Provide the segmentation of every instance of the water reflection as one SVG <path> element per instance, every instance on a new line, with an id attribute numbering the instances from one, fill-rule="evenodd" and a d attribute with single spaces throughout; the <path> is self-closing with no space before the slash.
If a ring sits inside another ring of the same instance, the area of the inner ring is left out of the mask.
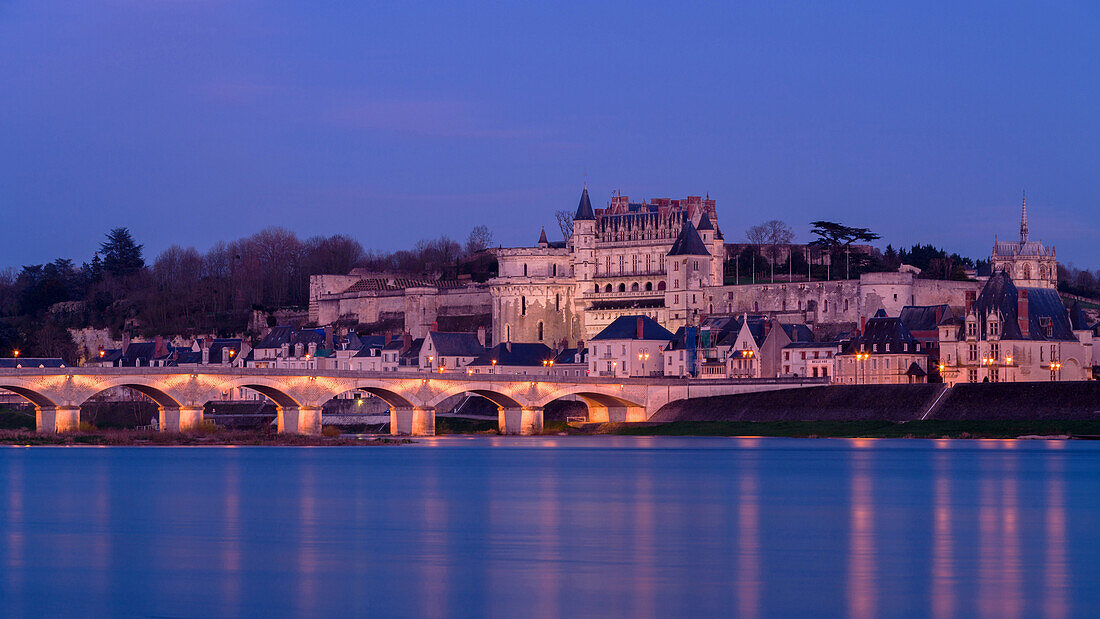
<path id="1" fill-rule="evenodd" d="M 943 445 L 937 444 L 933 466 L 935 471 L 933 517 L 933 531 L 931 605 L 933 617 L 955 617 L 954 560 L 953 548 L 956 542 L 952 532 L 951 482 L 949 464 L 950 455 L 943 450 Z"/>
<path id="2" fill-rule="evenodd" d="M 1060 618 L 1068 615 L 1068 576 L 1066 547 L 1067 543 L 1064 467 L 1064 458 L 1061 454 L 1051 455 L 1047 462 L 1045 526 L 1046 539 L 1044 560 L 1043 599 L 1042 610 L 1046 617 Z M 1056 449 L 1063 449 L 1063 444 L 1057 443 Z"/>
<path id="3" fill-rule="evenodd" d="M 760 615 L 761 580 L 760 573 L 760 525 L 757 463 L 760 456 L 752 449 L 759 443 L 755 441 L 746 445 L 747 449 L 740 458 L 740 473 L 737 499 L 738 503 L 738 529 L 739 539 L 736 586 L 738 615 L 742 617 L 756 617 Z"/>
<path id="4" fill-rule="evenodd" d="M 852 465 L 850 499 L 851 503 L 850 520 L 850 549 L 848 555 L 848 614 L 852 617 L 862 618 L 875 616 L 877 598 L 873 490 L 871 470 L 873 452 L 868 441 L 857 439 L 852 441 L 855 448 L 851 453 Z"/>
<path id="5" fill-rule="evenodd" d="M 993 617 L 1095 615 L 1100 607 L 1100 590 L 1087 586 L 1100 553 L 1091 523 L 1100 521 L 1100 498 L 1083 486 L 1100 475 L 1100 446 L 1082 443 L 740 440 L 716 439 L 573 441 L 556 437 L 543 449 L 538 439 L 437 441 L 432 446 L 317 450 L 0 450 L 0 597 L 5 614 L 277 615 L 702 616 L 913 615 Z"/>

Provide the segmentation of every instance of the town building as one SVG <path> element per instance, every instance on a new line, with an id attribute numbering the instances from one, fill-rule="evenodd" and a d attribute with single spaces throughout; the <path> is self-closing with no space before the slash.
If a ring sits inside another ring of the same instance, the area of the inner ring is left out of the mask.
<path id="1" fill-rule="evenodd" d="M 424 340 L 419 352 L 419 368 L 426 371 L 435 372 L 458 371 L 485 351 L 483 331 L 480 338 L 477 333 L 461 333 L 434 331 L 429 331 Z"/>
<path id="2" fill-rule="evenodd" d="M 638 377 L 659 376 L 664 375 L 663 364 L 663 352 L 673 338 L 673 334 L 663 327 L 653 318 L 640 316 L 620 316 L 594 337 L 588 344 L 589 350 L 588 354 L 589 376 Z"/>
<path id="3" fill-rule="evenodd" d="M 998 270 L 988 281 L 976 299 L 968 301 L 963 315 L 939 326 L 940 346 L 939 371 L 946 383 L 1005 382 L 1087 380 L 1092 376 L 1093 335 L 1079 311 L 1071 314 L 1066 308 L 1056 289 L 1047 286 L 1017 287 L 1008 271 Z"/>
<path id="4" fill-rule="evenodd" d="M 819 342 L 811 341 L 793 341 L 782 348 L 781 359 L 780 377 L 830 378 L 834 376 L 835 357 L 841 351 L 842 343 L 838 341 Z"/>
<path id="5" fill-rule="evenodd" d="M 881 310 L 868 320 L 841 352 L 835 356 L 835 366 L 833 382 L 839 384 L 906 384 L 927 382 L 928 368 L 928 353 L 921 344 L 909 331 L 898 317 L 889 317 Z"/>

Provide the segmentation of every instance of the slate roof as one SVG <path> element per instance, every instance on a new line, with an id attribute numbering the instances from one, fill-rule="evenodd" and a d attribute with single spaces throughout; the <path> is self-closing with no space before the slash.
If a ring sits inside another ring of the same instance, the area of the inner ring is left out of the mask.
<path id="1" fill-rule="evenodd" d="M 445 332 L 431 331 L 430 337 L 435 347 L 435 353 L 440 356 L 475 357 L 485 350 L 479 341 L 476 333 L 454 332 Z"/>
<path id="2" fill-rule="evenodd" d="M 542 366 L 544 361 L 554 360 L 554 352 L 547 345 L 540 343 L 502 343 L 482 352 L 468 366 L 492 366 L 494 358 L 499 366 L 524 366 L 529 367 Z"/>
<path id="3" fill-rule="evenodd" d="M 887 317 L 881 309 L 875 316 L 867 321 L 863 332 L 851 340 L 844 353 L 853 353 L 860 350 L 860 345 L 864 345 L 863 352 L 873 354 L 919 353 L 924 351 L 920 349 L 919 342 L 904 325 L 898 317 Z M 890 344 L 888 352 L 886 349 L 886 344 Z M 878 345 L 877 351 L 874 345 Z"/>
<path id="4" fill-rule="evenodd" d="M 710 256 L 710 254 L 693 224 L 688 220 L 684 224 L 676 240 L 667 255 L 671 256 L 688 255 Z"/>
<path id="5" fill-rule="evenodd" d="M 289 344 L 293 335 L 293 328 L 289 326 L 276 326 L 271 328 L 268 334 L 257 344 L 256 349 L 263 349 L 280 348 L 284 343 Z"/>
<path id="6" fill-rule="evenodd" d="M 699 231 L 714 230 L 714 227 L 709 216 L 708 212 L 704 210 L 697 229 Z"/>
<path id="7" fill-rule="evenodd" d="M 13 369 L 18 367 L 29 368 L 37 368 L 39 367 L 52 368 L 66 367 L 64 361 L 58 358 L 11 357 L 13 358 L 0 358 L 0 368 Z"/>
<path id="8" fill-rule="evenodd" d="M 541 231 L 539 240 L 537 244 L 544 245 L 549 245 L 545 230 L 544 226 Z"/>
<path id="9" fill-rule="evenodd" d="M 644 316 L 620 316 L 598 334 L 591 339 L 596 340 L 622 340 L 626 339 L 633 340 L 637 339 L 637 320 L 642 319 L 642 340 L 663 340 L 667 341 L 673 339 L 673 334 L 651 318 Z"/>
<path id="10" fill-rule="evenodd" d="M 986 334 L 988 314 L 999 311 L 1003 322 L 1000 339 L 1005 340 L 1076 341 L 1068 313 L 1057 290 L 1050 288 L 1017 288 L 1008 274 L 1003 271 L 997 271 L 989 279 L 974 304 L 973 309 L 977 318 L 982 336 Z M 1019 325 L 1018 300 L 1019 291 L 1027 292 L 1028 336 L 1024 337 Z M 958 329 L 958 340 L 965 339 L 965 329 Z M 1046 323 L 1049 319 L 1051 334 L 1046 335 Z"/>
<path id="11" fill-rule="evenodd" d="M 586 187 L 583 190 L 574 219 L 574 221 L 581 220 L 596 220 Z"/>
<path id="12" fill-rule="evenodd" d="M 941 323 L 951 319 L 952 315 L 950 306 L 946 304 L 941 305 L 919 306 L 904 306 L 899 314 L 899 318 L 910 331 L 936 331 Z M 940 313 L 937 321 L 937 309 Z"/>
<path id="13" fill-rule="evenodd" d="M 927 374 L 916 362 L 912 362 L 906 372 L 906 376 L 907 375 L 918 377 L 923 377 L 927 375 Z"/>
<path id="14" fill-rule="evenodd" d="M 578 350 L 577 348 L 566 348 L 561 350 L 554 359 L 554 364 L 573 364 L 578 363 L 576 357 Z M 584 362 L 585 355 L 583 353 L 579 364 Z"/>
<path id="15" fill-rule="evenodd" d="M 296 330 L 290 326 L 276 326 L 257 344 L 256 349 L 263 349 L 280 348 L 284 344 L 294 345 L 314 343 L 320 345 L 325 343 L 325 337 L 323 329 L 308 329 Z"/>
<path id="16" fill-rule="evenodd" d="M 1084 313 L 1079 301 L 1075 300 L 1073 305 L 1070 310 L 1070 322 L 1073 330 L 1089 330 L 1092 328 L 1089 324 L 1087 318 Z"/>
<path id="17" fill-rule="evenodd" d="M 780 323 L 780 325 L 786 333 L 789 338 L 792 342 L 814 342 L 814 333 L 804 324 L 790 324 Z"/>

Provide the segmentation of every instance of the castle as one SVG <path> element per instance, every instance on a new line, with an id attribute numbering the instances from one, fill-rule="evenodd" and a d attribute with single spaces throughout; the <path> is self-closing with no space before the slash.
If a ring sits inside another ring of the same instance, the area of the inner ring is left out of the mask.
<path id="1" fill-rule="evenodd" d="M 673 330 L 698 316 L 705 306 L 705 290 L 721 282 L 726 253 L 717 223 L 715 200 L 692 195 L 682 200 L 659 199 L 633 204 L 627 196 L 615 196 L 606 208 L 594 209 L 585 186 L 574 216 L 572 237 L 563 243 L 548 243 L 544 232 L 536 247 L 496 249 L 500 276 L 490 281 L 494 341 L 575 342 L 589 339 L 621 315 L 646 315 Z"/>
<path id="2" fill-rule="evenodd" d="M 861 320 L 882 311 L 897 317 L 905 306 L 964 305 L 964 299 L 981 291 L 983 282 L 921 279 L 911 270 L 862 274 L 858 279 L 725 284 L 723 277 L 727 254 L 715 201 L 708 196 L 633 202 L 626 196 L 614 195 L 604 208 L 594 208 L 585 186 L 573 216 L 573 234 L 563 242 L 549 242 L 544 231 L 535 246 L 491 249 L 498 262 L 498 275 L 482 285 L 467 281 L 413 280 L 359 273 L 311 277 L 310 322 L 373 333 L 406 332 L 419 339 L 431 330 L 470 331 L 486 326 L 491 342 L 542 342 L 552 347 L 564 342 L 571 346 L 590 339 L 621 316 L 647 316 L 674 333 L 681 326 L 698 324 L 708 315 L 765 314 L 786 324 L 808 324 L 823 337 L 854 330 Z M 995 242 L 992 257 L 994 271 L 1006 270 L 1021 287 L 1054 288 L 1058 271 L 1054 251 L 1029 239 L 1025 202 L 1019 242 Z"/>

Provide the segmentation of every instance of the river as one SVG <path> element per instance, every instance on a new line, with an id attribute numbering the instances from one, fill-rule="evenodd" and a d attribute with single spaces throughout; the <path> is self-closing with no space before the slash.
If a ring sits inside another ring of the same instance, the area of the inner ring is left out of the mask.
<path id="1" fill-rule="evenodd" d="M 633 437 L 477 437 L 428 437 L 413 445 L 357 448 L 43 448 L 0 447 L 0 611 L 7 615 L 264 616 L 351 615 L 424 616 L 778 616 L 1097 616 L 1100 608 L 1100 442 L 959 440 L 955 441 Z"/>

